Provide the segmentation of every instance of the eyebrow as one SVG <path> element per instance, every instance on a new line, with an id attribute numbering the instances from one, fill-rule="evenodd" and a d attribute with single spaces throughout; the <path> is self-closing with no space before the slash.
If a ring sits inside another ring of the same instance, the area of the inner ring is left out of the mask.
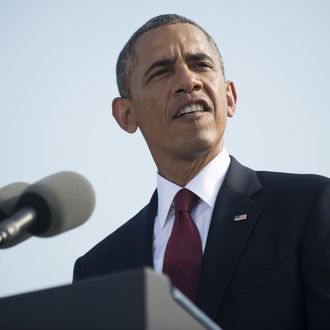
<path id="1" fill-rule="evenodd" d="M 164 67 L 173 65 L 175 62 L 175 58 L 165 58 L 152 63 L 150 66 L 146 71 L 144 75 L 145 78 L 153 69 L 154 69 L 158 67 Z M 185 61 L 190 62 L 195 62 L 205 60 L 209 60 L 212 64 L 213 62 L 212 58 L 208 55 L 204 53 L 189 53 L 185 55 Z"/>
<path id="2" fill-rule="evenodd" d="M 186 61 L 189 62 L 194 62 L 198 61 L 207 60 L 213 63 L 213 62 L 212 58 L 208 55 L 204 53 L 188 53 L 185 57 Z"/>

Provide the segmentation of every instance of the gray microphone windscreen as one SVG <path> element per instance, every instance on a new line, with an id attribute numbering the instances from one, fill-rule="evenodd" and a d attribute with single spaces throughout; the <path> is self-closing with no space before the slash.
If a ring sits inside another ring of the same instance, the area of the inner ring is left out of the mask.
<path id="1" fill-rule="evenodd" d="M 28 231 L 33 235 L 44 237 L 48 237 L 56 235 L 75 227 L 83 223 L 89 218 L 93 211 L 95 206 L 95 194 L 92 186 L 87 179 L 79 174 L 72 172 L 60 172 L 49 176 L 27 187 L 23 192 L 17 203 L 17 210 L 26 207 L 33 208 L 37 214 L 37 220 L 33 226 Z"/>
<path id="2" fill-rule="evenodd" d="M 0 189 L 0 220 L 7 218 L 13 214 L 16 210 L 15 206 L 19 197 L 25 188 L 30 184 L 22 182 L 17 182 L 15 183 L 11 183 Z"/>

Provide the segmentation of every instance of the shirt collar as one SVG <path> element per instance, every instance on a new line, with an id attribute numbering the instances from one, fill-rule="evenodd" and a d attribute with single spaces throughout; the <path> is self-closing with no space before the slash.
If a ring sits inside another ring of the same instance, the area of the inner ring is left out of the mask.
<path id="1" fill-rule="evenodd" d="M 223 148 L 221 152 L 198 173 L 185 187 L 193 192 L 201 198 L 209 207 L 214 208 L 214 206 L 218 192 L 222 184 L 230 164 L 230 158 L 226 150 Z M 157 173 L 158 210 L 158 220 L 162 228 L 164 226 L 166 219 L 176 193 L 183 188 L 169 181 Z"/>

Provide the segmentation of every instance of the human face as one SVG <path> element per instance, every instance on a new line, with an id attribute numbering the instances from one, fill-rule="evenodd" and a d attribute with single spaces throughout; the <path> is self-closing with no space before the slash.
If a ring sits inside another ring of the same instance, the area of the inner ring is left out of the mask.
<path id="1" fill-rule="evenodd" d="M 218 54 L 205 35 L 200 29 L 190 24 L 180 24 L 166 25 L 150 30 L 140 37 L 135 46 L 135 57 L 129 83 L 131 97 L 127 101 L 128 131 L 133 132 L 135 127 L 139 127 L 158 166 L 164 161 L 170 161 L 174 159 L 193 160 L 208 155 L 212 158 L 219 153 L 223 145 L 223 137 L 227 116 L 232 116 L 234 111 L 236 98 L 234 86 L 231 82 L 225 82 L 222 72 Z"/>

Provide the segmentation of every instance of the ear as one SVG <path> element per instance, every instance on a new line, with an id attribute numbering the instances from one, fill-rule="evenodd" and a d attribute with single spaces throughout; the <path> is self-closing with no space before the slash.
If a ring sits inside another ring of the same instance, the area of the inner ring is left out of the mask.
<path id="1" fill-rule="evenodd" d="M 229 117 L 233 117 L 234 113 L 235 113 L 237 97 L 235 86 L 233 82 L 231 81 L 227 81 L 225 82 L 226 86 L 226 91 L 227 109 L 227 116 Z"/>
<path id="2" fill-rule="evenodd" d="M 130 101 L 127 99 L 119 97 L 118 97 L 113 100 L 112 105 L 112 112 L 113 116 L 119 125 L 122 129 L 129 133 L 133 133 L 136 131 L 138 126 L 136 121 L 132 113 L 132 111 L 130 107 Z"/>

